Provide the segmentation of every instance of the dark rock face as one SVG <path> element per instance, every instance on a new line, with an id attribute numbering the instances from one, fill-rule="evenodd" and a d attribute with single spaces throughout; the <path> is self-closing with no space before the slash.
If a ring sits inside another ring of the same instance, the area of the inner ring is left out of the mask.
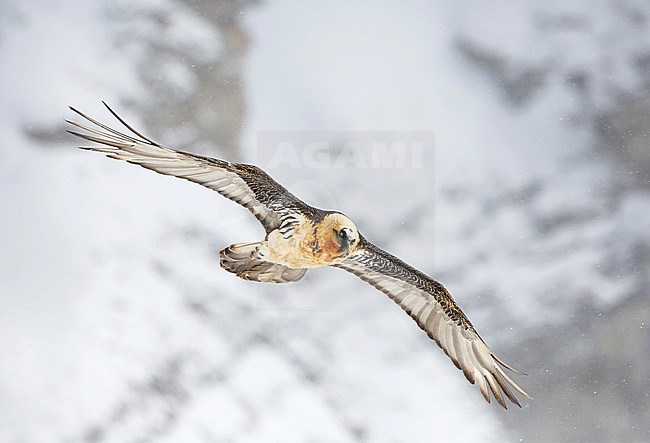
<path id="1" fill-rule="evenodd" d="M 176 138 L 179 146 L 192 146 L 193 150 L 207 154 L 218 154 L 233 161 L 240 159 L 238 149 L 239 135 L 246 110 L 243 85 L 243 66 L 249 43 L 247 33 L 242 24 L 243 11 L 255 4 L 255 0 L 215 2 L 205 1 L 181 0 L 188 13 L 200 21 L 202 26 L 214 33 L 211 37 L 192 40 L 193 46 L 178 43 L 176 39 L 145 40 L 138 43 L 146 49 L 138 63 L 142 82 L 147 85 L 148 98 L 127 103 L 133 107 L 139 109 L 149 127 L 163 133 L 168 141 Z M 165 11 L 144 10 L 139 12 L 116 11 L 118 17 L 127 14 L 131 22 L 145 20 L 156 23 L 163 33 L 172 26 L 174 18 Z M 191 86 L 184 85 L 185 80 L 179 81 L 175 71 L 180 71 L 190 78 Z M 130 35 L 122 34 L 125 40 L 131 39 Z"/>
<path id="2" fill-rule="evenodd" d="M 616 161 L 622 169 L 621 176 L 625 187 L 641 187 L 646 188 L 650 186 L 650 94 L 645 93 L 631 98 L 605 114 L 598 120 L 602 149 Z"/>
<path id="3" fill-rule="evenodd" d="M 482 47 L 476 42 L 460 38 L 456 42 L 456 47 L 460 54 L 472 64 L 477 70 L 485 75 L 492 81 L 503 98 L 508 104 L 514 107 L 523 106 L 531 98 L 543 88 L 549 69 L 545 65 L 531 66 L 515 60 L 511 60 L 499 53 Z"/>
<path id="4" fill-rule="evenodd" d="M 610 309 L 602 311 L 589 306 L 574 315 L 571 323 L 544 328 L 537 336 L 511 348 L 513 355 L 529 357 L 522 365 L 530 369 L 530 391 L 536 393 L 533 407 L 503 415 L 504 422 L 516 431 L 512 435 L 524 437 L 526 441 L 544 442 L 551 441 L 563 442 L 578 441 L 643 441 L 650 431 L 650 411 L 648 404 L 650 368 L 644 361 L 650 350 L 650 331 L 648 325 L 650 306 L 645 292 L 641 292 Z"/>

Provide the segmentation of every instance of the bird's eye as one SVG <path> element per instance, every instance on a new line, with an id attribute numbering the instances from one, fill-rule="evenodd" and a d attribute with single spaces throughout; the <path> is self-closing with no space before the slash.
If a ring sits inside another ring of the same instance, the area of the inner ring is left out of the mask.
<path id="1" fill-rule="evenodd" d="M 342 228 L 338 234 L 341 237 L 349 241 L 353 241 L 355 236 L 354 237 L 354 232 L 349 228 Z"/>

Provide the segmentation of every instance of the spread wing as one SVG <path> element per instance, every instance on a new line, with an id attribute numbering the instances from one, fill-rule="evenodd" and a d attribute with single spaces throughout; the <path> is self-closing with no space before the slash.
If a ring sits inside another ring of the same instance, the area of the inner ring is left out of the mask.
<path id="1" fill-rule="evenodd" d="M 250 165 L 234 163 L 174 150 L 163 146 L 144 136 L 129 125 L 104 103 L 108 110 L 133 134 L 127 135 L 95 120 L 72 107 L 71 110 L 95 126 L 86 126 L 70 120 L 65 121 L 85 132 L 67 131 L 86 140 L 105 146 L 84 147 L 83 149 L 100 152 L 113 159 L 123 160 L 163 174 L 179 177 L 205 186 L 238 203 L 251 211 L 264 227 L 267 233 L 279 227 L 285 216 L 297 209 L 307 210 L 311 209 L 274 180 L 260 168 Z"/>
<path id="2" fill-rule="evenodd" d="M 502 407 L 507 408 L 503 393 L 516 405 L 521 406 L 510 387 L 528 398 L 532 398 L 509 377 L 501 367 L 517 372 L 493 354 L 478 334 L 469 320 L 461 310 L 443 285 L 408 265 L 396 257 L 378 248 L 361 237 L 360 243 L 355 252 L 342 263 L 336 266 L 347 270 L 386 294 L 412 317 L 418 324 L 444 351 L 472 384 L 477 384 L 486 401 L 490 402 L 490 391 Z"/>

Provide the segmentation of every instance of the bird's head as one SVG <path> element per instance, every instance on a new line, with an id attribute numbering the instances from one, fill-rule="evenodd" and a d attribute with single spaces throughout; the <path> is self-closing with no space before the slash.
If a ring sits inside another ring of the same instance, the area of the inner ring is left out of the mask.
<path id="1" fill-rule="evenodd" d="M 340 213 L 330 213 L 323 218 L 322 227 L 322 231 L 326 239 L 326 243 L 329 247 L 327 248 L 329 253 L 336 256 L 345 256 L 354 251 L 358 245 L 360 240 L 360 235 L 354 223 L 346 216 Z"/>

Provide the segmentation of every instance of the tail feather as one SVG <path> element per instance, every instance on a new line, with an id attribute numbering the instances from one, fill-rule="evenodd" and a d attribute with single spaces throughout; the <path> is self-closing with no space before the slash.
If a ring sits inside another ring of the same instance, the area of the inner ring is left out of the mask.
<path id="1" fill-rule="evenodd" d="M 246 280 L 265 282 L 285 283 L 300 280 L 308 269 L 297 269 L 289 268 L 285 266 L 265 261 L 260 251 L 263 242 L 257 243 L 244 243 L 234 244 L 226 248 L 220 252 L 220 264 L 222 268 Z"/>

